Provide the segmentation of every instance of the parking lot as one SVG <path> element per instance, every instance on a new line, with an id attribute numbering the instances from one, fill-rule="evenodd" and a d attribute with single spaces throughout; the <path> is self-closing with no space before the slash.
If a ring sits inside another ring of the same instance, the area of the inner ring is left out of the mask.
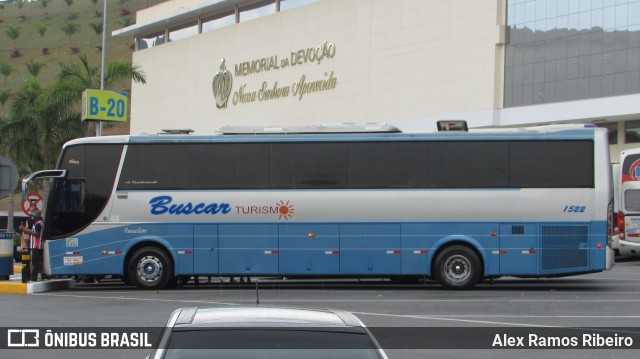
<path id="1" fill-rule="evenodd" d="M 619 261 L 612 271 L 566 278 L 538 279 L 503 278 L 492 283 L 484 282 L 472 291 L 445 291 L 436 284 L 396 284 L 374 280 L 287 280 L 261 279 L 248 284 L 220 282 L 218 278 L 213 278 L 211 283 L 189 284 L 182 289 L 155 291 L 141 291 L 109 279 L 96 284 L 78 283 L 74 289 L 29 295 L 0 295 L 2 326 L 53 328 L 66 327 L 146 327 L 162 328 L 173 309 L 186 306 L 254 306 L 258 302 L 262 306 L 328 307 L 353 312 L 368 326 L 378 328 L 407 327 L 436 327 L 451 335 L 456 333 L 451 327 L 511 328 L 568 327 L 591 327 L 626 328 L 640 327 L 640 261 Z M 639 350 L 602 349 L 596 350 L 523 349 L 457 349 L 469 339 L 462 335 L 440 349 L 402 347 L 387 349 L 391 358 L 460 357 L 476 358 L 527 357 L 536 358 L 550 357 L 637 358 L 640 354 Z M 2 357 L 79 358 L 89 356 L 99 358 L 146 357 L 145 350 L 32 350 L 16 349 L 0 353 Z"/>

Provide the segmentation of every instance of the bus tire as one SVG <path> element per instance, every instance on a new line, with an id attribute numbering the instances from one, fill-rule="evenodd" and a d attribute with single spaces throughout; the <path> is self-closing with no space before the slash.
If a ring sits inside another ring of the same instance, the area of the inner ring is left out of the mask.
<path id="1" fill-rule="evenodd" d="M 438 282 L 444 287 L 448 289 L 464 290 L 472 288 L 481 278 L 481 261 L 475 251 L 468 247 L 463 245 L 454 245 L 444 249 L 437 256 L 434 267 L 434 275 Z"/>
<path id="2" fill-rule="evenodd" d="M 138 249 L 131 257 L 128 269 L 128 277 L 132 284 L 142 289 L 162 289 L 166 287 L 172 279 L 173 267 L 172 261 L 164 251 L 156 247 L 151 246 Z"/>

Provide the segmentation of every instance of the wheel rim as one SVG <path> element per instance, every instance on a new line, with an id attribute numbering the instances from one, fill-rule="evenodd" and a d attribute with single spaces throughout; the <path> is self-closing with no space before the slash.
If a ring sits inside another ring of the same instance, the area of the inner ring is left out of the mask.
<path id="1" fill-rule="evenodd" d="M 444 273 L 448 280 L 454 282 L 461 282 L 466 280 L 471 274 L 471 264 L 468 258 L 464 256 L 460 255 L 454 255 L 448 258 L 447 258 L 444 264 Z"/>
<path id="2" fill-rule="evenodd" d="M 156 282 L 162 277 L 163 273 L 163 266 L 161 261 L 158 257 L 152 256 L 145 256 L 139 260 L 137 268 L 137 275 L 143 282 L 147 283 L 151 283 Z"/>

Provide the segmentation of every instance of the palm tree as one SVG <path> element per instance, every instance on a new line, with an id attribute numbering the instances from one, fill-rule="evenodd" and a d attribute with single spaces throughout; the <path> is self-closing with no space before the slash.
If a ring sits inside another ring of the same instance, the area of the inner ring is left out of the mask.
<path id="1" fill-rule="evenodd" d="M 96 35 L 100 36 L 102 34 L 103 30 L 103 23 L 101 22 L 96 22 L 94 23 L 89 23 L 89 26 L 93 29 L 96 34 Z"/>
<path id="2" fill-rule="evenodd" d="M 6 103 L 11 96 L 11 94 L 10 90 L 6 89 L 2 90 L 0 90 L 0 108 L 3 108 Z"/>
<path id="3" fill-rule="evenodd" d="M 15 70 L 13 66 L 4 62 L 0 62 L 0 75 L 1 73 L 4 77 L 4 84 L 6 87 L 7 77 L 18 70 Z"/>
<path id="4" fill-rule="evenodd" d="M 89 23 L 89 25 L 94 31 L 98 37 L 99 38 L 103 31 L 103 23 L 101 22 L 95 22 L 93 23 Z M 102 51 L 102 46 L 100 43 L 96 43 L 96 48 L 100 51 Z"/>
<path id="5" fill-rule="evenodd" d="M 64 1 L 68 7 L 68 11 L 70 11 L 70 7 L 73 5 L 74 1 L 72 0 L 64 0 Z"/>
<path id="6" fill-rule="evenodd" d="M 46 64 L 32 59 L 25 63 L 25 67 L 26 66 L 28 71 L 32 76 L 37 77 L 39 73 L 42 68 L 47 66 Z"/>
<path id="7" fill-rule="evenodd" d="M 91 22 L 93 23 L 89 23 L 89 25 L 98 36 L 102 35 L 102 22 Z"/>
<path id="8" fill-rule="evenodd" d="M 43 23 L 36 23 L 35 22 L 34 27 L 41 38 L 41 40 L 43 39 L 48 29 L 48 25 Z"/>
<path id="9" fill-rule="evenodd" d="M 5 30 L 5 34 L 12 40 L 14 50 L 16 47 L 15 42 L 20 35 L 20 27 L 18 26 L 16 27 L 10 26 Z"/>
<path id="10" fill-rule="evenodd" d="M 80 64 L 61 64 L 61 68 L 55 90 L 60 92 L 59 96 L 80 99 L 83 91 L 89 88 L 100 88 L 100 75 L 98 67 L 90 66 L 87 59 L 86 55 L 79 55 Z M 123 81 L 127 81 L 132 80 L 138 83 L 146 84 L 146 76 L 139 66 L 135 65 L 127 61 L 109 63 L 105 72 L 104 83 L 105 89 L 110 88 Z"/>
<path id="11" fill-rule="evenodd" d="M 71 36 L 77 32 L 78 32 L 80 28 L 80 24 L 70 22 L 66 22 L 62 27 L 61 30 L 68 36 L 69 40 L 69 47 L 71 47 Z"/>
<path id="12" fill-rule="evenodd" d="M 46 92 L 35 78 L 30 78 L 20 89 L 17 93 L 10 113 L 0 120 L 0 136 L 3 140 L 0 144 L 0 151 L 13 159 L 22 173 L 27 173 L 42 169 L 53 168 L 62 145 L 69 140 L 85 135 L 85 124 L 80 121 L 80 114 L 76 111 L 69 111 L 64 103 L 45 102 L 41 101 Z"/>
<path id="13" fill-rule="evenodd" d="M 51 0 L 40 0 L 39 3 L 40 7 L 45 11 L 45 10 L 49 4 Z"/>
<path id="14" fill-rule="evenodd" d="M 83 92 L 87 89 L 100 89 L 100 73 L 98 67 L 90 66 L 85 55 L 79 55 L 80 64 L 61 64 L 61 69 L 56 82 L 46 92 L 43 97 L 43 103 L 64 104 L 65 107 L 70 110 L 78 111 Z M 146 84 L 146 76 L 139 66 L 135 65 L 128 61 L 109 63 L 105 71 L 104 82 L 104 86 L 105 90 L 124 87 L 120 84 L 124 81 L 128 82 L 132 80 L 138 83 Z"/>
<path id="15" fill-rule="evenodd" d="M 43 53 L 45 52 L 43 44 L 44 44 L 43 39 L 48 29 L 48 25 L 43 23 L 37 23 L 33 25 L 35 26 L 34 27 L 41 38 L 41 48 Z"/>

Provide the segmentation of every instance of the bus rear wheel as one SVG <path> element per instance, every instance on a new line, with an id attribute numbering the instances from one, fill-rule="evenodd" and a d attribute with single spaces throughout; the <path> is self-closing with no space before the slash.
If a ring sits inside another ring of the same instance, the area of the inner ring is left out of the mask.
<path id="1" fill-rule="evenodd" d="M 144 247 L 137 250 L 132 256 L 128 267 L 129 271 L 128 276 L 132 284 L 143 289 L 161 289 L 166 287 L 169 283 L 172 277 L 173 269 L 172 263 L 166 252 L 156 247 Z"/>
<path id="2" fill-rule="evenodd" d="M 479 257 L 473 250 L 466 246 L 460 245 L 454 245 L 444 249 L 436 258 L 434 269 L 434 274 L 438 282 L 444 287 L 450 289 L 470 289 L 481 279 L 481 262 Z"/>

